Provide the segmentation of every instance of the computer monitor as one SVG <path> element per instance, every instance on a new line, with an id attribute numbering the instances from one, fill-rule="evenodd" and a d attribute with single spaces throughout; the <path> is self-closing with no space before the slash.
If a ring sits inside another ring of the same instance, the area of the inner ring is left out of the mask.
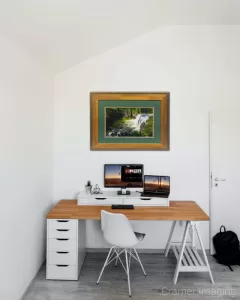
<path id="1" fill-rule="evenodd" d="M 104 167 L 104 187 L 109 188 L 122 188 L 120 189 L 122 190 L 118 191 L 118 195 L 130 195 L 130 191 L 126 191 L 126 188 L 142 188 L 143 186 L 143 165 L 141 164 L 105 164 Z"/>
<path id="2" fill-rule="evenodd" d="M 148 175 L 145 175 L 144 178 L 144 193 L 150 193 L 164 195 L 168 197 L 170 193 L 170 176 L 149 175 Z"/>

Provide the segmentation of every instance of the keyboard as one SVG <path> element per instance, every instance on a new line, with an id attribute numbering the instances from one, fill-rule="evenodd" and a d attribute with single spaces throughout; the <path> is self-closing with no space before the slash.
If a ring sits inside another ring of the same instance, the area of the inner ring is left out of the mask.
<path id="1" fill-rule="evenodd" d="M 112 205 L 112 209 L 134 209 L 134 206 L 132 205 Z"/>

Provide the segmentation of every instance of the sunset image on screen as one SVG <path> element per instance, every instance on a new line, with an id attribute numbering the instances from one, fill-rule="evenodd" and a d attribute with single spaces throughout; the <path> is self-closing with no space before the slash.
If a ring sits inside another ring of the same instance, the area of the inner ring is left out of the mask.
<path id="1" fill-rule="evenodd" d="M 160 186 L 161 184 L 161 189 L 165 190 L 169 190 L 170 188 L 170 177 L 168 176 L 161 176 L 161 181 Z"/>
<path id="2" fill-rule="evenodd" d="M 145 177 L 144 188 L 148 190 L 152 190 L 155 191 L 159 189 L 160 187 L 159 176 L 155 176 L 147 175 Z"/>
<path id="3" fill-rule="evenodd" d="M 105 185 L 109 186 L 113 186 L 114 187 L 121 184 L 121 166 L 117 165 L 108 165 L 110 166 L 105 166 Z"/>

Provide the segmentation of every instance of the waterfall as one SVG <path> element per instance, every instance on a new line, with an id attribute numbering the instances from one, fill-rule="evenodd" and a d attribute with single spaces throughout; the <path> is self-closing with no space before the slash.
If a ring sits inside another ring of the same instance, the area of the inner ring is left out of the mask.
<path id="1" fill-rule="evenodd" d="M 141 127 L 141 125 L 146 123 L 150 116 L 152 116 L 152 114 L 138 114 L 134 120 L 131 120 L 132 126 L 135 130 L 140 131 Z"/>
<path id="2" fill-rule="evenodd" d="M 135 119 L 128 120 L 119 125 L 117 128 L 112 128 L 111 131 L 108 132 L 108 137 L 125 136 L 131 136 L 133 131 L 137 131 L 140 132 L 142 125 L 146 123 L 149 118 L 150 117 L 154 115 L 152 114 L 138 114 L 135 118 Z"/>

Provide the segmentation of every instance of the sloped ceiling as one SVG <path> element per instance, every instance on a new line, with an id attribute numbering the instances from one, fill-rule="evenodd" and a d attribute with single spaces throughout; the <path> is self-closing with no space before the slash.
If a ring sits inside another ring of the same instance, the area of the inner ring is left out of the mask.
<path id="1" fill-rule="evenodd" d="M 38 59 L 45 64 L 55 73 L 59 72 L 89 58 L 126 42 L 157 27 L 168 25 L 240 25 L 240 0 L 234 0 L 113 0 L 0 0 L 0 32 L 19 44 Z"/>

